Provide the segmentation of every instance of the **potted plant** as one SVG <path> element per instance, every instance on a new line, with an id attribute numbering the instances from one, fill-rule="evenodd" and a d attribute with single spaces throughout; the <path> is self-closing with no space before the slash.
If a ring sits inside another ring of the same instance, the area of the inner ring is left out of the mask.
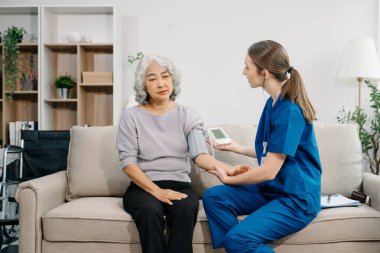
<path id="1" fill-rule="evenodd" d="M 21 43 L 23 36 L 26 32 L 25 28 L 12 26 L 7 28 L 7 30 L 3 34 L 4 57 L 3 59 L 5 80 L 4 81 L 5 85 L 9 88 L 9 92 L 6 97 L 11 101 L 13 100 L 13 96 L 16 84 L 16 81 L 20 78 L 20 73 L 17 67 L 18 65 L 19 56 L 20 52 L 19 48 L 18 43 Z"/>
<path id="2" fill-rule="evenodd" d="M 357 124 L 359 137 L 361 144 L 363 156 L 365 160 L 369 163 L 368 165 L 370 170 L 373 174 L 380 175 L 380 92 L 376 84 L 368 80 L 365 81 L 365 82 L 370 90 L 370 105 L 371 111 L 364 110 L 360 107 L 356 107 L 355 110 L 347 111 L 343 108 L 342 109 L 337 117 L 338 123 L 353 123 Z"/>
<path id="3" fill-rule="evenodd" d="M 56 88 L 58 89 L 58 93 L 60 98 L 65 99 L 69 98 L 68 97 L 69 90 L 75 86 L 76 85 L 76 81 L 69 75 L 61 75 L 63 76 L 59 76 L 55 81 Z"/>

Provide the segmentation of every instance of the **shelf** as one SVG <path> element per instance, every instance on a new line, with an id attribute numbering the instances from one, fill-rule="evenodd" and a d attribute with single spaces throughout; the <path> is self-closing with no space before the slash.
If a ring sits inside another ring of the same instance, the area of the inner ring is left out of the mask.
<path id="1" fill-rule="evenodd" d="M 80 16 L 92 14 L 97 15 L 113 15 L 113 7 L 111 6 L 57 6 L 47 7 L 45 9 L 49 11 L 51 15 L 80 15 Z"/>
<path id="2" fill-rule="evenodd" d="M 16 44 L 20 47 L 38 47 L 38 43 L 31 43 L 24 42 Z"/>
<path id="3" fill-rule="evenodd" d="M 51 98 L 49 99 L 45 99 L 44 101 L 48 103 L 74 103 L 78 102 L 78 99 L 61 99 L 55 98 Z"/>
<path id="4" fill-rule="evenodd" d="M 77 125 L 77 102 L 71 102 L 65 101 L 61 99 L 63 101 L 51 102 L 46 102 L 43 107 L 48 111 L 46 115 L 50 115 L 48 121 L 44 122 L 45 124 L 49 123 L 49 128 L 55 130 L 66 130 L 70 129 L 73 125 Z M 57 99 L 50 99 L 53 100 L 59 100 Z"/>
<path id="5" fill-rule="evenodd" d="M 37 90 L 29 91 L 19 91 L 17 90 L 12 94 L 16 95 L 21 94 L 25 95 L 29 94 L 34 95 L 38 95 L 38 91 Z M 9 91 L 4 91 L 5 94 L 9 94 L 12 92 L 8 90 Z"/>
<path id="6" fill-rule="evenodd" d="M 61 43 L 48 43 L 44 44 L 45 47 L 51 49 L 53 51 L 63 51 L 76 52 L 77 48 L 77 44 Z"/>
<path id="7" fill-rule="evenodd" d="M 8 7 L 1 7 L 0 10 L 0 15 L 7 15 L 11 16 L 18 15 L 31 15 L 33 16 L 38 15 L 38 7 L 34 6 L 26 7 L 21 7 L 12 6 Z"/>
<path id="8" fill-rule="evenodd" d="M 6 124 L 3 124 L 3 129 L 8 129 L 8 123 L 12 121 L 38 121 L 38 98 L 37 93 L 34 94 L 22 92 L 19 92 L 14 95 L 12 102 L 7 99 L 3 99 L 3 121 Z M 6 137 L 5 140 L 9 140 Z"/>
<path id="9" fill-rule="evenodd" d="M 114 83 L 80 83 L 79 85 L 82 87 L 103 87 L 103 86 L 107 87 L 111 86 L 112 88 L 113 84 Z"/>
<path id="10" fill-rule="evenodd" d="M 44 71 L 43 78 L 44 76 L 44 81 L 41 88 L 42 90 L 44 100 L 49 99 L 56 97 L 56 89 L 54 83 L 57 77 L 64 75 L 72 76 L 76 81 L 77 77 L 77 65 L 78 67 L 77 58 L 77 46 L 65 43 L 54 43 L 49 44 L 45 44 L 43 48 L 43 52 L 42 67 Z M 77 97 L 76 89 L 71 89 L 70 97 Z"/>
<path id="11" fill-rule="evenodd" d="M 36 51 L 37 53 L 38 48 L 38 44 L 36 43 L 22 43 L 18 44 L 18 45 L 21 51 Z"/>
<path id="12" fill-rule="evenodd" d="M 78 53 L 80 62 L 79 69 L 80 73 L 85 72 L 83 71 L 90 72 L 113 72 L 113 51 L 112 47 L 106 46 L 108 47 L 101 46 L 97 47 L 93 46 L 80 46 Z"/>
<path id="13" fill-rule="evenodd" d="M 78 44 L 78 46 L 82 47 L 88 50 L 96 50 L 107 51 L 108 53 L 112 53 L 113 51 L 113 44 L 107 43 L 95 43 L 97 44 L 91 43 L 81 43 L 83 44 Z"/>
<path id="14" fill-rule="evenodd" d="M 104 126 L 113 124 L 113 86 L 85 86 L 87 87 L 80 86 L 79 97 L 81 101 L 80 105 L 81 105 L 78 111 L 79 115 L 79 119 L 78 124 L 81 125 L 89 124 L 92 126 Z"/>

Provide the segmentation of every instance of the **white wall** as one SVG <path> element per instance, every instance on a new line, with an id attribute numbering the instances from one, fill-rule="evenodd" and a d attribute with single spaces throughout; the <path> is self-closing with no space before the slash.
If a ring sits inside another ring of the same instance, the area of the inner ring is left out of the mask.
<path id="1" fill-rule="evenodd" d="M 119 12 L 120 30 L 120 38 L 122 58 L 121 63 L 124 87 L 121 92 L 125 102 L 131 89 L 131 72 L 127 62 L 127 55 L 142 51 L 146 54 L 160 54 L 172 59 L 179 67 L 183 75 L 182 92 L 178 101 L 194 108 L 201 114 L 208 125 L 220 123 L 234 123 L 256 124 L 267 96 L 260 89 L 251 90 L 245 78 L 241 73 L 247 48 L 255 41 L 266 39 L 276 40 L 285 46 L 289 53 L 291 62 L 303 75 L 310 97 L 318 112 L 319 122 L 335 122 L 337 113 L 343 105 L 350 110 L 357 104 L 357 86 L 337 79 L 337 74 L 343 49 L 349 39 L 359 37 L 377 39 L 378 19 L 378 0 L 290 0 L 286 1 L 276 0 L 259 1 L 255 0 L 119 0 L 108 1 L 64 0 L 1 0 L 0 5 L 61 5 L 114 4 Z M 364 89 L 363 100 L 368 100 L 368 92 Z"/>

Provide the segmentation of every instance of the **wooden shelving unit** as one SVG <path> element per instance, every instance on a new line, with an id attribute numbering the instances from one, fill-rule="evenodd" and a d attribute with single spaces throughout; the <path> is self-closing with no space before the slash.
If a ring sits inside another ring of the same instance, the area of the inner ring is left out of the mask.
<path id="1" fill-rule="evenodd" d="M 101 84 L 86 84 L 82 82 L 82 71 L 103 71 L 114 72 L 113 65 L 113 46 L 114 12 L 113 7 L 106 6 L 70 7 L 50 6 L 42 8 L 42 30 L 49 33 L 43 33 L 42 51 L 42 64 L 44 71 L 42 85 L 43 100 L 41 109 L 43 118 L 42 125 L 44 129 L 56 129 L 60 130 L 67 129 L 74 125 L 83 125 L 88 124 L 92 126 L 113 125 L 113 108 L 114 104 L 113 93 L 113 83 Z M 61 99 L 57 98 L 54 82 L 59 75 L 69 75 L 77 79 L 77 86 L 70 91 L 69 99 Z M 91 35 L 93 43 L 69 43 L 65 31 L 76 31 L 84 35 Z M 96 28 L 93 34 L 89 34 L 95 25 Z"/>
<path id="2" fill-rule="evenodd" d="M 39 33 L 39 22 L 40 8 L 37 6 L 9 6 L 0 8 L 0 30 L 3 31 L 13 25 L 19 27 L 23 27 L 27 32 L 19 46 L 20 51 L 18 68 L 21 73 L 32 73 L 37 78 L 33 82 L 33 90 L 23 90 L 22 80 L 17 81 L 12 102 L 7 97 L 11 90 L 4 84 L 4 69 L 3 62 L 1 62 L 2 89 L 1 96 L 1 139 L 0 141 L 2 146 L 5 144 L 9 143 L 9 122 L 16 121 L 38 121 L 39 116 L 38 112 L 39 96 L 39 51 L 39 41 L 31 43 L 31 34 L 37 38 Z M 4 47 L 1 44 L 1 59 L 2 59 Z"/>
<path id="3" fill-rule="evenodd" d="M 20 58 L 21 62 L 20 71 L 30 71 L 37 77 L 32 90 L 23 90 L 20 82 L 16 84 L 13 101 L 9 101 L 6 97 L 9 92 L 9 87 L 1 86 L 0 107 L 1 120 L 0 129 L 1 134 L 0 145 L 9 144 L 9 121 L 38 121 L 39 130 L 68 130 L 74 125 L 81 125 L 88 124 L 92 126 L 112 125 L 116 123 L 114 108 L 118 103 L 115 99 L 114 92 L 114 81 L 85 83 L 82 78 L 82 72 L 112 72 L 115 77 L 114 35 L 115 31 L 115 15 L 113 6 L 30 6 L 26 7 L 16 6 L 1 6 L 0 11 L 0 30 L 3 31 L 8 27 L 12 25 L 25 28 L 29 36 L 33 34 L 37 41 L 30 42 L 28 38 L 20 44 Z M 54 83 L 56 78 L 61 75 L 70 75 L 77 80 L 77 86 L 70 90 L 69 99 L 59 99 Z M 83 36 L 92 37 L 92 43 L 70 43 L 67 39 L 68 32 L 79 31 Z M 4 48 L 0 42 L 0 76 L 3 77 L 2 57 Z"/>

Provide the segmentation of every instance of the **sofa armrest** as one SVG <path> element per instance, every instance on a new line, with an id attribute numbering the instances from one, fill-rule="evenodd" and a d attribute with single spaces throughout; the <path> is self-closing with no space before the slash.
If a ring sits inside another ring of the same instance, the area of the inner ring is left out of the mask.
<path id="1" fill-rule="evenodd" d="M 28 253 L 41 253 L 42 239 L 43 239 L 41 226 L 42 226 L 41 216 L 48 211 L 64 203 L 67 189 L 67 178 L 66 171 L 62 171 L 47 176 L 24 182 L 18 185 L 15 197 L 20 207 L 19 212 L 19 221 L 20 227 L 19 236 L 19 252 Z"/>
<path id="2" fill-rule="evenodd" d="M 364 193 L 371 197 L 371 206 L 377 210 L 380 211 L 380 176 L 374 174 L 368 173 L 364 173 L 363 178 L 363 189 Z"/>

